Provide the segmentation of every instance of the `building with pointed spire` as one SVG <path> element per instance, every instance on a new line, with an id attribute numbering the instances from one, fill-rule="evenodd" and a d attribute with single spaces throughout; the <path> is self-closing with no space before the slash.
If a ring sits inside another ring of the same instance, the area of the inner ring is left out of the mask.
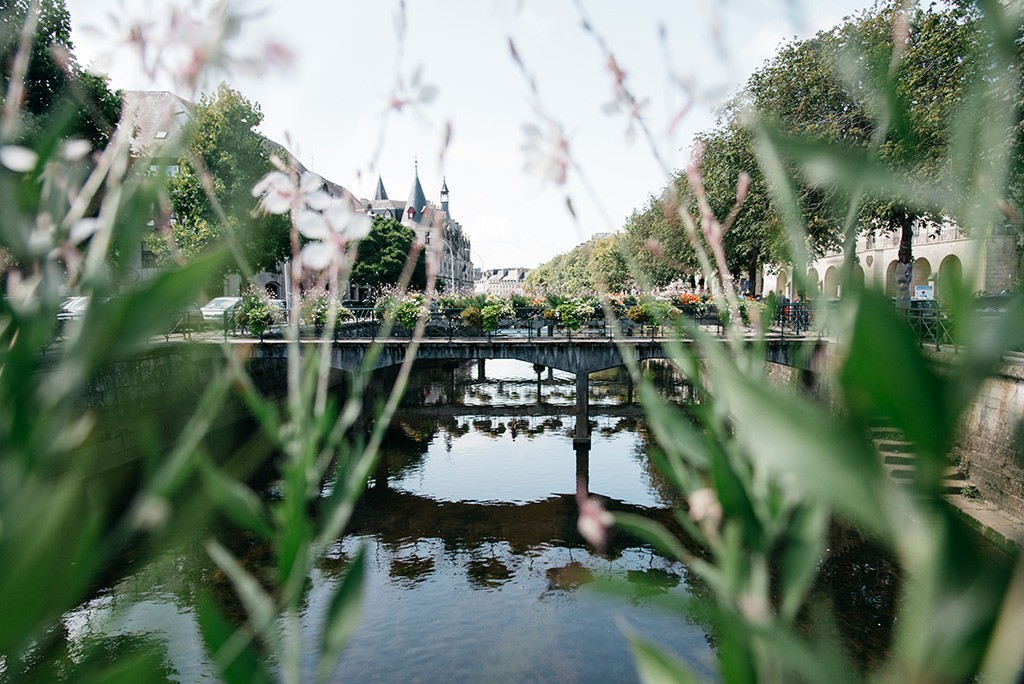
<path id="1" fill-rule="evenodd" d="M 468 292 L 472 290 L 474 269 L 471 259 L 471 243 L 461 224 L 451 218 L 448 185 L 443 177 L 439 205 L 428 201 L 418 174 L 418 161 L 414 166 L 414 180 L 406 202 L 393 200 L 388 197 L 382 178 L 378 177 L 373 199 L 363 200 L 365 211 L 372 216 L 387 216 L 414 230 L 427 251 L 427 258 L 431 260 L 437 277 L 442 281 L 446 292 Z"/>

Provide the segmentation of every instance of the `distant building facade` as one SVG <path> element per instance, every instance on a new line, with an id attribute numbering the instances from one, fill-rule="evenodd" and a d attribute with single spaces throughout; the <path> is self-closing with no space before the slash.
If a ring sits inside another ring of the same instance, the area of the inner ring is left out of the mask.
<path id="1" fill-rule="evenodd" d="M 1018 236 L 1008 234 L 995 234 L 981 240 L 966 234 L 955 224 L 920 221 L 914 226 L 911 294 L 924 291 L 928 297 L 943 300 L 951 282 L 962 283 L 964 277 L 972 277 L 969 287 L 972 291 L 993 294 L 1016 289 L 1019 273 Z M 798 292 L 791 265 L 780 267 L 773 273 L 762 274 L 756 291 L 766 296 L 771 292 L 787 297 L 839 299 L 842 295 L 840 275 L 844 257 L 840 250 L 825 255 L 812 262 L 807 274 L 810 292 Z M 853 277 L 856 284 L 895 295 L 899 240 L 899 234 L 883 234 L 859 238 L 856 247 L 857 262 L 854 267 Z"/>
<path id="2" fill-rule="evenodd" d="M 389 198 L 382 179 L 378 178 L 374 198 L 362 201 L 365 212 L 372 216 L 385 216 L 395 219 L 403 225 L 414 229 L 425 248 L 437 277 L 443 281 L 445 292 L 467 292 L 472 290 L 474 269 L 471 259 L 471 242 L 461 224 L 451 218 L 448 185 L 443 178 L 438 205 L 428 201 L 419 178 L 417 164 L 415 168 L 415 178 L 407 200 L 403 202 Z"/>
<path id="3" fill-rule="evenodd" d="M 513 294 L 525 295 L 524 282 L 530 269 L 519 267 L 509 268 L 490 269 L 481 272 L 479 277 L 474 286 L 474 293 L 503 297 L 507 297 Z"/>

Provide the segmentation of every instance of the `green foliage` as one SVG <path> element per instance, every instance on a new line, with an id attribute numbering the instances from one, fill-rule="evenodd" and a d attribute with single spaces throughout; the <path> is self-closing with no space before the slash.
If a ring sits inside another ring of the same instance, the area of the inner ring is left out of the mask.
<path id="1" fill-rule="evenodd" d="M 15 141 L 29 144 L 43 138 L 45 132 L 58 129 L 62 137 L 86 139 L 96 149 L 102 149 L 108 142 L 110 135 L 120 116 L 122 103 L 121 93 L 110 90 L 105 79 L 86 72 L 74 60 L 70 16 L 63 0 L 43 0 L 40 4 L 40 17 L 31 47 L 31 54 L 25 81 L 25 100 Z M 18 49 L 19 33 L 28 13 L 31 0 L 1 0 L 0 5 L 0 61 L 5 67 L 0 74 L 0 88 L 6 95 L 9 85 L 8 69 Z M 66 63 L 59 65 L 58 58 Z"/>
<path id="2" fill-rule="evenodd" d="M 660 287 L 694 271 L 696 260 L 679 215 L 678 180 L 658 195 L 649 197 L 643 210 L 634 212 L 626 221 L 624 228 L 625 240 L 632 267 L 641 274 L 640 281 L 647 287 Z"/>
<path id="3" fill-rule="evenodd" d="M 236 263 L 225 270 L 236 272 L 274 270 L 278 263 L 290 255 L 289 219 L 285 216 L 264 213 L 254 214 L 255 204 L 251 190 L 271 169 L 269 143 L 257 130 L 264 117 L 259 107 L 223 82 L 214 94 L 204 95 L 193 111 L 187 148 L 178 162 L 179 171 L 169 179 L 168 188 L 174 220 L 170 223 L 170 235 L 152 234 L 147 237 L 147 244 L 161 263 L 168 264 L 180 257 L 188 260 L 228 244 L 236 244 L 243 263 Z M 208 179 L 213 196 L 209 196 L 204 178 Z"/>
<path id="4" fill-rule="evenodd" d="M 516 313 L 510 299 L 488 299 L 486 303 L 480 311 L 482 322 L 482 327 L 484 331 L 496 331 L 500 326 L 500 320 L 515 317 Z"/>
<path id="5" fill-rule="evenodd" d="M 475 328 L 482 328 L 484 324 L 484 321 L 481 309 L 474 306 L 469 306 L 461 311 L 460 316 L 461 319 L 465 325 Z"/>
<path id="6" fill-rule="evenodd" d="M 375 287 L 380 286 L 395 286 L 399 282 L 416 239 L 415 232 L 389 217 L 375 216 L 370 233 L 359 242 L 358 254 L 350 275 L 352 282 Z M 425 254 L 421 249 L 408 284 L 410 288 L 423 290 L 426 286 Z"/>
<path id="7" fill-rule="evenodd" d="M 385 289 L 378 295 L 375 305 L 375 309 L 378 315 L 382 320 L 396 322 L 411 331 L 415 327 L 420 317 L 428 313 L 425 296 L 421 293 L 405 292 L 392 289 Z"/>
<path id="8" fill-rule="evenodd" d="M 589 301 L 582 299 L 572 299 L 558 305 L 555 309 L 557 316 L 558 322 L 563 326 L 570 330 L 578 330 L 591 319 L 595 312 L 595 307 Z"/>
<path id="9" fill-rule="evenodd" d="M 646 308 L 640 304 L 629 307 L 626 313 L 626 317 L 630 320 L 634 322 L 642 325 L 650 322 Z"/>
<path id="10" fill-rule="evenodd" d="M 617 291 L 632 286 L 632 280 L 627 267 L 627 261 L 616 235 L 588 241 L 565 254 L 557 256 L 527 273 L 524 287 L 529 292 L 544 295 L 552 294 L 567 297 L 577 296 L 597 291 L 600 287 L 605 291 Z"/>
<path id="11" fill-rule="evenodd" d="M 695 346 L 668 345 L 677 366 L 703 398 L 691 423 L 665 404 L 648 383 L 639 389 L 660 449 L 660 467 L 688 503 L 676 520 L 703 549 L 696 554 L 667 528 L 636 516 L 615 514 L 618 526 L 687 564 L 709 590 L 710 600 L 694 609 L 713 626 L 723 681 L 932 681 L 1015 680 L 1022 664 L 1018 638 L 1003 622 L 1019 612 L 1015 595 L 1024 585 L 1019 554 L 996 560 L 944 497 L 943 479 L 969 406 L 1006 351 L 1022 343 L 1024 306 L 1018 296 L 1002 320 L 981 322 L 961 292 L 949 316 L 969 337 L 954 358 L 932 359 L 884 295 L 849 288 L 830 321 L 830 363 L 820 363 L 814 390 L 780 386 L 766 377 L 763 336 L 751 342 L 730 311 L 747 321 L 762 304 L 740 300 L 724 281 L 726 340 L 710 339 L 694 328 Z M 996 209 L 1014 192 L 1015 129 L 988 126 L 988 119 L 1018 121 L 1017 102 L 1005 94 L 1020 83 L 1019 9 L 986 2 L 982 17 L 959 3 L 910 10 L 910 40 L 904 60 L 891 69 L 894 6 L 885 4 L 809 41 L 792 44 L 757 73 L 751 94 L 772 104 L 761 111 L 778 117 L 747 129 L 784 242 L 796 247 L 814 242 L 815 216 L 868 216 L 869 228 L 943 208 L 956 223 L 983 237 L 1003 227 Z M 811 591 L 828 545 L 829 521 L 834 519 L 861 530 L 896 555 L 904 576 L 891 646 L 873 670 L 858 670 L 828 627 L 830 619 Z M 885 473 L 870 427 L 889 424 L 913 445 L 913 480 L 898 485 Z M 632 639 L 640 672 L 654 681 L 692 679 L 688 669 L 645 640 Z M 980 168 L 992 174 L 981 184 L 961 170 Z M 990 21 L 985 39 L 966 38 Z M 724 189 L 714 210 L 729 211 Z M 788 136 L 772 129 L 790 127 Z"/>
<path id="12" fill-rule="evenodd" d="M 252 335 L 261 337 L 268 330 L 282 321 L 282 315 L 280 309 L 270 302 L 265 292 L 250 286 L 243 295 L 235 315 L 237 323 L 244 329 L 249 331 Z"/>
<path id="13" fill-rule="evenodd" d="M 328 324 L 332 299 L 329 293 L 321 289 L 318 289 L 306 294 L 303 298 L 301 304 L 301 319 L 304 324 L 314 326 L 318 329 L 322 329 Z M 334 298 L 333 305 L 335 309 L 335 321 L 337 325 L 354 319 L 354 313 L 342 305 L 338 299 Z"/>

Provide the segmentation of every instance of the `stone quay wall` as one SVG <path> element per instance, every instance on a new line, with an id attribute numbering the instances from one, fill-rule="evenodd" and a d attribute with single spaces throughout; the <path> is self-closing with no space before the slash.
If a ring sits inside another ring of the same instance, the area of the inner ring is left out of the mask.
<path id="1" fill-rule="evenodd" d="M 1019 519 L 1024 519 L 1024 357 L 1014 357 L 1007 360 L 997 376 L 986 381 L 974 403 L 967 412 L 961 425 L 955 455 L 959 457 L 970 482 L 977 487 L 981 498 L 991 502 L 1007 513 Z"/>

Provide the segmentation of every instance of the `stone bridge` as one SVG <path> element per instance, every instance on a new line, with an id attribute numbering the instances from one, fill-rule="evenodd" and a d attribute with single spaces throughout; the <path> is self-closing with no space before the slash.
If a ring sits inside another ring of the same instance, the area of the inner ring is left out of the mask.
<path id="1" fill-rule="evenodd" d="M 662 340 L 629 340 L 619 344 L 607 338 L 559 339 L 486 338 L 453 340 L 428 338 L 420 341 L 416 356 L 416 360 L 457 361 L 477 361 L 497 359 L 512 359 L 573 373 L 576 377 L 576 416 L 575 443 L 589 447 L 589 373 L 624 365 L 624 354 L 636 362 L 667 357 Z M 366 370 L 373 370 L 398 365 L 404 361 L 409 345 L 408 341 L 388 340 L 338 340 L 331 343 L 331 367 L 339 370 L 353 372 L 363 368 L 370 350 L 376 354 Z M 768 340 L 766 348 L 766 360 L 782 365 L 795 367 L 811 356 L 802 351 L 809 345 L 816 347 L 821 341 L 801 338 Z M 234 344 L 249 346 L 252 358 L 286 358 L 289 344 L 281 340 L 258 342 L 251 340 L 236 340 Z M 324 343 L 317 340 L 302 340 L 301 344 L 305 351 L 312 352 Z M 683 340 L 680 344 L 694 346 L 695 342 Z"/>

